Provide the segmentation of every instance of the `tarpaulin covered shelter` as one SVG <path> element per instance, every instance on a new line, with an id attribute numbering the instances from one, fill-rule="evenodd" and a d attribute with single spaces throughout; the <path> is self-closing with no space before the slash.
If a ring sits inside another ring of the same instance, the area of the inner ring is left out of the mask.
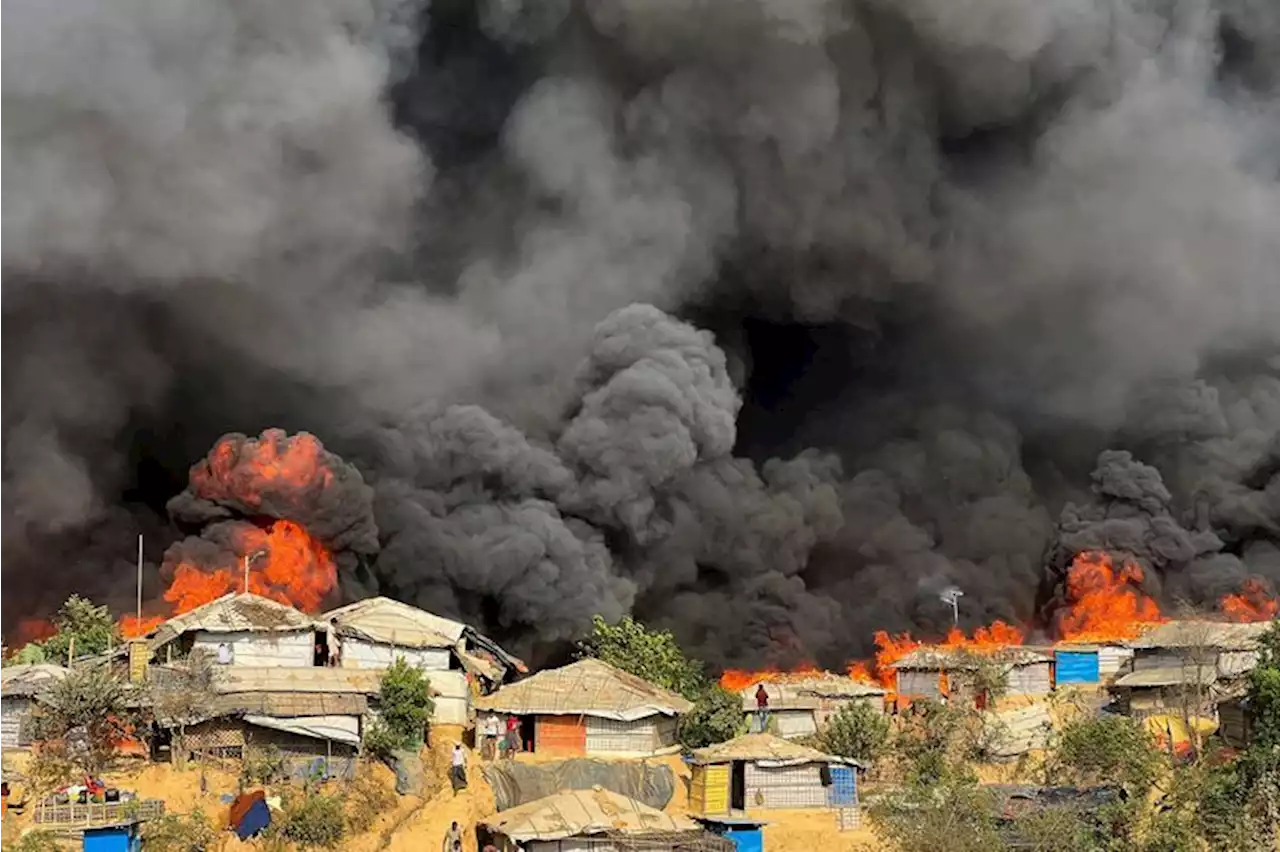
<path id="1" fill-rule="evenodd" d="M 710 815 L 755 808 L 853 807 L 857 804 L 856 770 L 866 767 L 857 761 L 832 755 L 768 734 L 754 733 L 693 752 L 690 806 L 692 812 Z"/>
<path id="2" fill-rule="evenodd" d="M 49 664 L 7 666 L 0 670 L 0 748 L 12 748 L 29 745 L 31 741 L 31 714 L 41 693 L 67 676 L 68 670 L 62 666 Z"/>
<path id="3" fill-rule="evenodd" d="M 518 716 L 531 730 L 534 752 L 572 756 L 590 754 L 647 755 L 675 746 L 677 717 L 693 709 L 690 701 L 597 659 L 585 659 L 561 668 L 543 671 L 475 700 L 476 710 Z"/>
<path id="4" fill-rule="evenodd" d="M 704 831 L 696 822 L 686 817 L 663 812 L 596 786 L 590 790 L 563 791 L 499 813 L 480 822 L 481 826 L 499 840 L 505 849 L 522 848 L 528 852 L 556 852 L 563 849 L 581 850 L 682 849 L 733 852 L 733 844 Z"/>

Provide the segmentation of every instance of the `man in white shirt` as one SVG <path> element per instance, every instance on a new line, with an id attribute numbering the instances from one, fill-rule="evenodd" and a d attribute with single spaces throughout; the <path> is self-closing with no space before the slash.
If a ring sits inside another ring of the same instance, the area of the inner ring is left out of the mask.
<path id="1" fill-rule="evenodd" d="M 230 665 L 233 661 L 233 654 L 231 646 L 226 643 L 219 643 L 217 650 L 217 663 L 220 665 Z"/>
<path id="2" fill-rule="evenodd" d="M 465 771 L 466 763 L 466 757 L 461 743 L 455 745 L 452 754 L 450 778 L 455 795 L 460 790 L 466 788 L 467 784 Z"/>
<path id="3" fill-rule="evenodd" d="M 483 755 L 486 760 L 493 760 L 495 755 L 495 750 L 501 731 L 499 718 L 495 715 L 491 714 L 485 718 L 483 729 L 484 742 Z"/>

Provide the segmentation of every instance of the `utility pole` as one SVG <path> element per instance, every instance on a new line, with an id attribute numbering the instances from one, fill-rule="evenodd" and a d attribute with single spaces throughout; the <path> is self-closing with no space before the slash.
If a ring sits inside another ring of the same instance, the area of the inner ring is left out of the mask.
<path id="1" fill-rule="evenodd" d="M 139 626 L 141 623 L 142 597 L 143 561 L 143 535 L 139 533 L 138 540 L 137 573 L 137 590 L 136 616 Z"/>
<path id="2" fill-rule="evenodd" d="M 248 594 L 250 562 L 268 553 L 268 551 L 264 549 L 258 551 L 252 555 L 246 554 L 243 558 L 243 567 L 244 577 L 243 592 Z"/>
<path id="3" fill-rule="evenodd" d="M 959 588 L 952 588 L 943 593 L 942 597 L 942 601 L 951 605 L 953 610 L 953 624 L 958 627 L 958 600 L 964 594 Z"/>

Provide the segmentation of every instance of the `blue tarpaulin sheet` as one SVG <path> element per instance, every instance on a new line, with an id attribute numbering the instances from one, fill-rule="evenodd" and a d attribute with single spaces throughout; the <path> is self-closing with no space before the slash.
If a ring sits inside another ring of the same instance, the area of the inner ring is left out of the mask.
<path id="1" fill-rule="evenodd" d="M 234 827 L 236 833 L 240 840 L 246 840 L 258 834 L 270 825 L 271 817 L 269 808 L 263 799 L 256 799 L 243 815 Z"/>

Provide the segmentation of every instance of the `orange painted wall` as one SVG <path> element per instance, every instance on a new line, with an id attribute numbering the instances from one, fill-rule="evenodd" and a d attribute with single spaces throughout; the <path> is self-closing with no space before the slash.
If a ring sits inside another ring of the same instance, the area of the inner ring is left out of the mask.
<path id="1" fill-rule="evenodd" d="M 578 716 L 564 716 L 538 715 L 535 720 L 535 753 L 551 755 L 580 756 L 586 753 L 586 731 L 585 718 Z"/>

